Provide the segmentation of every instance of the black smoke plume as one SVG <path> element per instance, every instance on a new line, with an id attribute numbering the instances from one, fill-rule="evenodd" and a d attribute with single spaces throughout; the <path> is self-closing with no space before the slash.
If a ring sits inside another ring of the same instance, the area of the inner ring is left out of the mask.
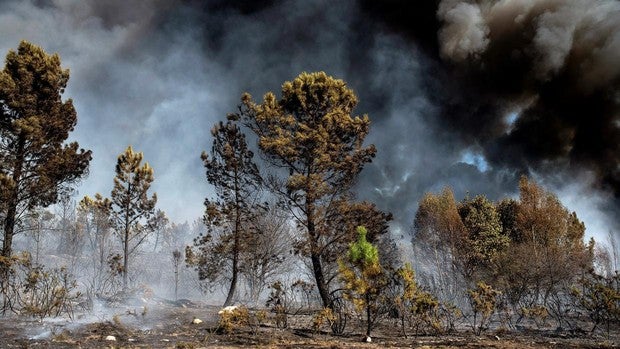
<path id="1" fill-rule="evenodd" d="M 620 61 L 620 2 L 609 0 L 533 0 L 473 1 L 446 0 L 425 2 L 421 5 L 405 1 L 389 1 L 384 4 L 361 0 L 362 7 L 392 30 L 424 46 L 428 58 L 440 66 L 433 102 L 439 109 L 436 122 L 451 130 L 464 144 L 477 144 L 494 169 L 510 169 L 516 174 L 536 172 L 551 175 L 563 174 L 556 181 L 565 181 L 568 176 L 587 171 L 594 175 L 593 186 L 599 190 L 612 192 L 614 197 L 608 209 L 616 211 L 620 202 Z"/>

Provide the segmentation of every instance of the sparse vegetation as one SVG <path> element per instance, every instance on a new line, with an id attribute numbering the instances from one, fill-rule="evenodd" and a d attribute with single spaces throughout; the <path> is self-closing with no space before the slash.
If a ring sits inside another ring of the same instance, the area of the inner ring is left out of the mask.
<path id="1" fill-rule="evenodd" d="M 415 279 L 415 273 L 410 264 L 404 264 L 406 265 L 396 271 L 397 282 L 400 286 L 400 290 L 399 295 L 394 299 L 399 311 L 402 331 L 403 336 L 407 337 L 407 328 L 412 327 L 416 336 L 422 333 L 431 333 L 436 334 L 440 332 L 445 328 L 449 327 L 452 321 L 447 319 L 446 325 L 442 324 L 440 313 L 440 303 L 434 296 L 420 288 Z M 453 314 L 445 314 L 447 316 Z"/>
<path id="2" fill-rule="evenodd" d="M 364 314 L 366 322 L 366 336 L 371 338 L 371 331 L 374 326 L 380 319 L 384 312 L 384 305 L 388 303 L 384 298 L 384 292 L 389 281 L 379 261 L 378 249 L 366 240 L 367 230 L 362 226 L 357 227 L 358 239 L 349 246 L 347 257 L 340 260 L 339 265 L 339 269 L 344 286 L 344 295 L 345 299 L 352 302 L 356 310 Z"/>
<path id="3" fill-rule="evenodd" d="M 611 326 L 620 324 L 620 272 L 608 277 L 601 276 L 591 271 L 581 278 L 578 286 L 574 287 L 571 292 L 573 298 L 578 309 L 586 314 L 593 324 L 590 332 L 594 332 L 598 326 L 604 325 L 607 334 L 609 337 Z"/>
<path id="4" fill-rule="evenodd" d="M 492 315 L 497 311 L 498 298 L 501 294 L 501 292 L 492 288 L 491 286 L 483 282 L 478 282 L 475 288 L 467 291 L 468 296 L 472 311 L 471 325 L 474 332 L 478 335 L 483 331 L 487 329 Z"/>
<path id="5" fill-rule="evenodd" d="M 8 278 L 4 280 L 2 289 L 4 301 L 1 309 L 3 314 L 9 311 L 38 318 L 55 317 L 62 315 L 74 316 L 74 304 L 78 304 L 82 299 L 82 295 L 77 289 L 77 283 L 64 267 L 49 269 L 39 264 L 34 263 L 31 257 L 27 252 L 20 255 L 15 256 L 8 260 L 4 259 L 0 261 L 8 271 Z"/>
<path id="6" fill-rule="evenodd" d="M 287 295 L 283 285 L 280 281 L 275 281 L 270 287 L 271 291 L 265 305 L 275 314 L 275 320 L 277 328 L 286 328 L 288 325 L 288 313 L 290 312 L 291 302 L 288 295 Z"/>

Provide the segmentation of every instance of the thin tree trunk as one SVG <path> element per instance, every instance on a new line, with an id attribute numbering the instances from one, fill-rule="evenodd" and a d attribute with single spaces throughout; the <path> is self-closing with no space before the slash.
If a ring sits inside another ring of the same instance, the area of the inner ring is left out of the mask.
<path id="1" fill-rule="evenodd" d="M 41 230 L 40 226 L 38 226 L 36 231 L 35 232 L 35 247 L 36 245 L 35 254 L 35 264 L 39 265 L 40 246 L 40 233 L 41 235 L 40 228 Z M 37 222 L 37 226 L 39 223 L 40 222 Z"/>
<path id="2" fill-rule="evenodd" d="M 16 200 L 11 200 L 9 203 L 7 213 L 4 224 L 4 238 L 3 243 L 2 256 L 6 258 L 10 258 L 12 253 L 12 241 L 14 233 L 15 220 L 16 212 L 16 205 L 12 203 Z"/>
<path id="3" fill-rule="evenodd" d="M 368 293 L 365 295 L 366 301 L 366 312 L 367 322 L 366 335 L 369 339 L 371 335 L 371 311 L 370 300 L 370 296 Z"/>
<path id="4" fill-rule="evenodd" d="M 312 203 L 306 203 L 307 221 L 307 227 L 311 246 L 311 260 L 316 283 L 323 306 L 323 307 L 333 309 L 334 306 L 328 290 L 322 268 L 319 251 L 317 244 L 318 239 L 314 221 L 314 212 Z"/>
<path id="5" fill-rule="evenodd" d="M 6 258 L 10 258 L 12 253 L 12 242 L 14 234 L 14 230 L 16 219 L 19 190 L 19 181 L 20 181 L 23 169 L 23 164 L 25 156 L 24 152 L 25 142 L 25 138 L 20 135 L 18 142 L 17 157 L 14 164 L 14 170 L 12 178 L 15 186 L 7 203 L 7 211 L 4 223 L 4 236 L 2 252 L 2 256 Z"/>
<path id="6" fill-rule="evenodd" d="M 179 300 L 178 299 L 178 269 L 179 263 L 177 259 L 175 262 L 175 301 Z"/>
<path id="7" fill-rule="evenodd" d="M 329 308 L 333 310 L 334 306 L 329 295 L 329 294 L 322 269 L 320 258 L 317 253 L 312 253 L 311 258 L 315 279 L 321 300 L 325 308 Z"/>
<path id="8" fill-rule="evenodd" d="M 224 305 L 225 307 L 230 305 L 233 301 L 236 289 L 238 277 L 240 245 L 241 221 L 241 209 L 240 205 L 241 199 L 239 194 L 238 173 L 236 167 L 234 170 L 234 183 L 235 205 L 235 225 L 233 233 L 234 234 L 233 251 L 233 258 L 232 273 L 231 284 Z"/>
<path id="9" fill-rule="evenodd" d="M 400 317 L 401 322 L 402 334 L 405 339 L 407 339 L 407 335 L 406 331 L 405 322 L 404 308 L 399 310 L 402 312 L 402 313 Z"/>
<path id="10" fill-rule="evenodd" d="M 233 249 L 233 258 L 232 273 L 232 277 L 230 287 L 228 292 L 227 297 L 224 303 L 224 306 L 229 306 L 233 301 L 234 296 L 236 289 L 237 281 L 238 277 L 239 243 L 239 235 L 236 231 L 235 233 Z"/>
<path id="11" fill-rule="evenodd" d="M 123 270 L 123 291 L 127 291 L 128 285 L 128 255 L 129 251 L 128 247 L 129 243 L 129 228 L 127 227 L 125 228 L 124 239 L 124 249 Z"/>
<path id="12" fill-rule="evenodd" d="M 156 251 L 158 244 L 160 232 L 159 229 L 158 229 L 156 233 L 156 240 L 154 245 L 153 252 L 157 252 Z"/>
<path id="13" fill-rule="evenodd" d="M 16 210 L 16 205 L 9 204 L 4 224 L 4 238 L 2 251 L 2 255 L 5 259 L 5 263 L 0 263 L 0 286 L 3 297 L 2 314 L 4 315 L 6 310 L 12 308 L 11 302 L 8 296 L 7 297 L 8 292 L 11 263 L 10 258 L 13 250 L 11 249 L 14 230 Z"/>
<path id="14" fill-rule="evenodd" d="M 128 262 L 129 246 L 130 224 L 130 220 L 129 216 L 130 212 L 131 199 L 132 189 L 131 182 L 128 182 L 126 194 L 127 196 L 125 204 L 124 234 L 124 238 L 123 269 L 123 291 L 126 292 L 128 287 Z"/>
<path id="15" fill-rule="evenodd" d="M 238 262 L 236 257 L 237 256 L 233 257 L 233 271 L 232 275 L 231 284 L 228 292 L 227 297 L 224 303 L 224 306 L 228 306 L 232 303 L 236 289 L 237 279 L 238 279 L 237 264 Z"/>

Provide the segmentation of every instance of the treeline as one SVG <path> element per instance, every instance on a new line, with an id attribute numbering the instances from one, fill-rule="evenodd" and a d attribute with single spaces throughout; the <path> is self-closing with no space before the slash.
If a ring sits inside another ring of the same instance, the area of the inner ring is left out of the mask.
<path id="1" fill-rule="evenodd" d="M 322 73 L 304 73 L 282 85 L 281 98 L 269 92 L 258 102 L 245 93 L 237 110 L 211 129 L 212 147 L 201 154 L 207 180 L 215 189 L 215 197 L 206 197 L 203 221 L 193 227 L 170 223 L 163 212 L 156 209 L 157 196 L 148 192 L 155 177 L 152 168 L 130 146 L 119 156 L 109 198 L 99 194 L 83 197 L 77 204 L 70 194 L 73 186 L 86 175 L 92 153 L 66 140 L 78 121 L 72 103 L 61 98 L 70 75 L 60 67 L 59 55 L 49 55 L 37 46 L 22 41 L 17 52 L 10 51 L 0 78 L 0 217 L 4 225 L 3 247 L 0 259 L 2 310 L 48 316 L 70 311 L 85 290 L 90 299 L 127 297 L 162 275 L 162 269 L 148 275 L 158 252 L 167 254 L 170 279 L 164 280 L 177 298 L 180 278 L 182 289 L 196 287 L 205 292 L 226 288 L 224 306 L 242 301 L 257 304 L 268 290 L 267 305 L 276 312 L 278 325 L 286 325 L 286 315 L 301 307 L 317 310 L 314 325 L 317 329 L 326 324 L 340 334 L 355 313 L 362 318 L 368 337 L 375 325 L 388 315 L 399 319 L 403 333 L 438 333 L 453 330 L 466 318 L 477 332 L 483 331 L 496 318 L 505 327 L 515 329 L 526 319 L 544 324 L 551 318 L 558 327 L 575 329 L 586 314 L 595 325 L 617 323 L 620 318 L 620 288 L 614 249 L 607 252 L 592 241 L 584 243 L 585 225 L 559 202 L 556 196 L 524 177 L 519 183 L 520 198 L 492 202 L 480 195 L 457 202 L 449 189 L 423 196 L 413 223 L 413 256 L 402 256 L 388 233 L 392 216 L 371 202 L 357 200 L 353 191 L 358 175 L 377 153 L 374 145 L 363 145 L 370 128 L 369 116 L 353 114 L 359 100 L 345 82 Z M 64 267 L 47 270 L 41 263 L 41 231 L 53 232 Z M 29 236 L 34 245 L 22 245 L 23 254 L 13 254 L 14 238 L 19 233 Z M 43 209 L 57 203 L 60 217 Z M 191 279 L 182 271 L 194 269 L 198 273 Z M 81 285 L 72 280 L 71 274 L 80 275 Z"/>

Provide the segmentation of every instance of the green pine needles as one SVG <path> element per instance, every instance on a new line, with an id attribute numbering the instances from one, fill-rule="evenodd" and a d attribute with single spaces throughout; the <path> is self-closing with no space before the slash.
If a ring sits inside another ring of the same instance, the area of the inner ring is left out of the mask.
<path id="1" fill-rule="evenodd" d="M 367 234 L 366 228 L 362 226 L 358 226 L 356 230 L 358 234 L 358 240 L 355 242 L 350 244 L 349 250 L 348 257 L 351 263 L 365 267 L 374 266 L 379 264 L 379 259 L 378 250 L 375 246 L 368 242 L 366 238 Z"/>
<path id="2" fill-rule="evenodd" d="M 361 313 L 365 313 L 366 321 L 366 336 L 370 337 L 371 331 L 379 317 L 381 305 L 384 301 L 382 293 L 388 282 L 383 269 L 380 264 L 379 259 L 379 254 L 377 248 L 366 239 L 367 231 L 365 227 L 357 226 L 358 240 L 350 244 L 347 257 L 339 260 L 339 266 L 340 278 L 344 285 L 344 298 L 351 301 L 357 311 Z"/>

